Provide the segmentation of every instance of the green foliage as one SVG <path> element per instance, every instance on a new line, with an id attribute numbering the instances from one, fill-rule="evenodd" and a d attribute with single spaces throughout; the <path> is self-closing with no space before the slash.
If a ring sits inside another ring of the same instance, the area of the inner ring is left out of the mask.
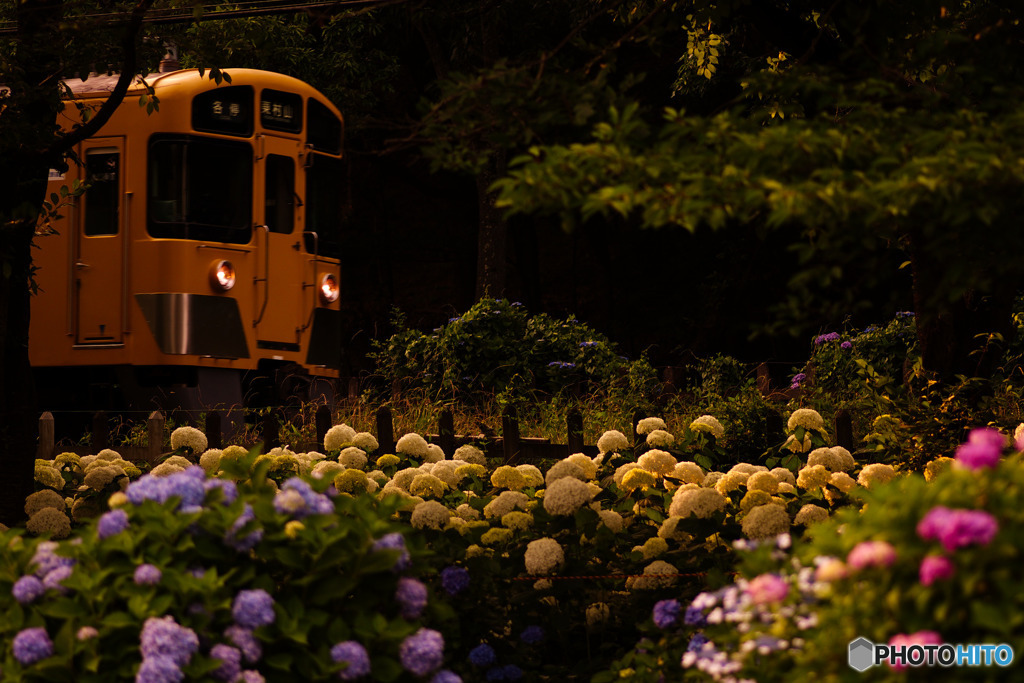
<path id="1" fill-rule="evenodd" d="M 617 387 L 641 397 L 652 386 L 653 370 L 645 360 L 629 361 L 617 355 L 614 345 L 607 338 L 573 317 L 560 321 L 542 313 L 531 316 L 522 305 L 504 300 L 483 299 L 464 313 L 428 334 L 406 328 L 400 315 L 394 320 L 397 331 L 388 339 L 378 343 L 373 356 L 377 363 L 377 371 L 385 377 L 402 380 L 408 387 L 425 389 L 436 396 L 472 401 L 484 393 L 498 395 L 508 401 L 519 401 L 535 391 L 553 395 L 573 386 L 587 385 L 594 389 L 608 391 Z"/>

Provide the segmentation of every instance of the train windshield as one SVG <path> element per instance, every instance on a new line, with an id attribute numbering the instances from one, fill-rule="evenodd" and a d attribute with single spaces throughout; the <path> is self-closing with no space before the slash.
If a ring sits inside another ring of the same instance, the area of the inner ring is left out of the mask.
<path id="1" fill-rule="evenodd" d="M 250 143 L 191 136 L 153 137 L 150 144 L 148 162 L 148 231 L 153 237 L 203 240 L 234 243 L 247 243 L 251 237 L 253 158 Z"/>
<path id="2" fill-rule="evenodd" d="M 340 159 L 313 153 L 311 166 L 307 169 L 306 182 L 306 230 L 318 234 L 315 242 L 311 235 L 306 235 L 305 243 L 307 252 L 314 253 L 332 258 L 341 258 L 341 227 L 344 220 L 344 203 L 346 182 L 344 162 Z"/>

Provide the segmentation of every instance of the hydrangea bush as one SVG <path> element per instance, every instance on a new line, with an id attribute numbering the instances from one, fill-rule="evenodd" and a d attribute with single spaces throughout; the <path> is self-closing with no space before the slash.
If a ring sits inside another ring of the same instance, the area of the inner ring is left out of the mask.
<path id="1" fill-rule="evenodd" d="M 0 663 L 4 680 L 157 681 L 204 680 L 243 681 L 346 680 L 417 680 L 441 670 L 445 652 L 441 635 L 424 641 L 420 617 L 442 607 L 414 575 L 423 551 L 419 543 L 406 544 L 391 502 L 337 494 L 329 480 L 288 478 L 279 487 L 264 476 L 274 463 L 252 454 L 224 462 L 223 478 L 209 478 L 198 465 L 165 476 L 143 475 L 114 497 L 115 506 L 84 527 L 72 540 L 58 541 L 27 538 L 18 530 L 6 531 L 0 551 L 0 595 L 5 595 L 0 630 L 9 646 Z M 407 598 L 410 581 L 423 588 Z"/>

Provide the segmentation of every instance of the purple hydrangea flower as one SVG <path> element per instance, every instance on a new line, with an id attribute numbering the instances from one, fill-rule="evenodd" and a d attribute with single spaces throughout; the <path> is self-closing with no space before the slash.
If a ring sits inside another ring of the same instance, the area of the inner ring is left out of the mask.
<path id="1" fill-rule="evenodd" d="M 439 668 L 443 662 L 444 652 L 444 639 L 440 632 L 432 629 L 420 628 L 417 632 L 405 638 L 400 646 L 399 656 L 402 666 L 408 671 L 418 676 L 425 676 Z"/>
<path id="2" fill-rule="evenodd" d="M 447 669 L 439 671 L 430 679 L 430 683 L 463 683 L 462 678 L 453 672 Z"/>
<path id="3" fill-rule="evenodd" d="M 254 511 L 250 504 L 245 503 L 242 512 L 226 533 L 224 540 L 225 544 L 240 552 L 247 552 L 252 549 L 262 540 L 263 534 L 263 530 L 259 528 L 255 529 L 243 537 L 239 538 L 238 534 L 248 524 L 256 519 Z"/>
<path id="4" fill-rule="evenodd" d="M 996 467 L 1000 461 L 1005 438 L 998 431 L 990 429 L 975 429 L 970 434 L 968 442 L 959 446 L 956 452 L 956 461 L 959 467 L 971 470 Z"/>
<path id="5" fill-rule="evenodd" d="M 266 683 L 265 679 L 259 671 L 251 670 L 246 670 L 241 672 L 240 678 L 238 679 L 238 683 Z"/>
<path id="6" fill-rule="evenodd" d="M 689 605 L 685 611 L 683 621 L 685 625 L 694 626 L 704 626 L 707 622 L 703 609 L 697 606 Z"/>
<path id="7" fill-rule="evenodd" d="M 840 344 L 840 347 L 844 350 L 848 350 L 852 348 L 852 343 L 849 341 L 845 341 Z"/>
<path id="8" fill-rule="evenodd" d="M 943 556 L 929 556 L 924 558 L 920 566 L 919 573 L 920 583 L 925 586 L 931 586 L 935 581 L 950 579 L 955 572 L 955 568 L 951 560 Z"/>
<path id="9" fill-rule="evenodd" d="M 224 631 L 224 636 L 241 651 L 241 652 L 247 663 L 254 663 L 258 661 L 262 658 L 262 648 L 255 636 L 252 630 L 236 625 L 232 625 Z"/>
<path id="10" fill-rule="evenodd" d="M 988 545 L 998 531 L 998 522 L 991 514 L 980 510 L 949 509 L 942 506 L 936 506 L 925 515 L 917 526 L 917 534 L 924 540 L 939 540 L 947 552 L 952 552 L 959 548 L 971 545 Z"/>
<path id="11" fill-rule="evenodd" d="M 449 596 L 454 596 L 468 588 L 470 581 L 470 576 L 469 572 L 466 568 L 455 566 L 449 566 L 442 570 L 440 574 L 442 587 Z"/>
<path id="12" fill-rule="evenodd" d="M 820 345 L 829 342 L 837 341 L 840 339 L 840 335 L 835 332 L 820 335 L 815 338 L 814 345 Z"/>
<path id="13" fill-rule="evenodd" d="M 13 641 L 13 650 L 15 658 L 23 665 L 27 666 L 52 656 L 54 652 L 54 647 L 44 627 L 35 627 L 22 630 L 15 637 Z"/>
<path id="14" fill-rule="evenodd" d="M 244 628 L 253 629 L 273 623 L 276 617 L 273 609 L 274 599 L 263 589 L 241 590 L 236 596 L 233 602 L 232 613 L 235 622 Z"/>
<path id="15" fill-rule="evenodd" d="M 238 491 L 237 486 L 234 481 L 217 478 L 207 479 L 204 483 L 204 488 L 207 493 L 216 489 L 220 491 L 222 496 L 222 501 L 224 505 L 229 505 L 237 499 L 238 495 Z"/>
<path id="16" fill-rule="evenodd" d="M 194 631 L 177 623 L 172 616 L 166 616 L 162 618 L 151 617 L 146 620 L 140 635 L 140 649 L 144 659 L 157 658 L 166 658 L 179 667 L 188 663 L 199 646 L 199 640 Z"/>
<path id="17" fill-rule="evenodd" d="M 426 586 L 416 578 L 403 577 L 399 579 L 395 594 L 395 599 L 399 604 L 402 617 L 408 619 L 418 619 L 428 603 L 428 592 Z"/>
<path id="18" fill-rule="evenodd" d="M 396 532 L 387 534 L 373 543 L 372 551 L 392 550 L 396 550 L 400 551 L 392 570 L 396 572 L 405 571 L 411 564 L 411 557 L 405 545 L 404 538 L 401 533 Z"/>
<path id="19" fill-rule="evenodd" d="M 896 552 L 894 547 L 886 541 L 862 541 L 851 550 L 847 557 L 847 563 L 850 568 L 857 570 L 873 567 L 889 567 L 896 561 Z"/>
<path id="20" fill-rule="evenodd" d="M 469 662 L 475 666 L 480 667 L 488 667 L 496 661 L 496 655 L 494 649 L 489 645 L 485 643 L 481 643 L 470 651 L 468 657 Z"/>
<path id="21" fill-rule="evenodd" d="M 63 565 L 54 569 L 46 574 L 42 581 L 44 588 L 48 590 L 55 590 L 62 594 L 66 594 L 69 590 L 62 585 L 62 581 L 70 577 L 73 572 L 73 566 Z"/>
<path id="22" fill-rule="evenodd" d="M 34 573 L 36 577 L 42 579 L 52 571 L 60 567 L 73 567 L 77 561 L 73 558 L 57 555 L 55 551 L 59 546 L 58 542 L 50 541 L 45 541 L 39 543 L 33 556 L 30 561 L 30 565 L 34 565 L 35 569 Z"/>
<path id="23" fill-rule="evenodd" d="M 530 625 L 525 628 L 520 635 L 520 640 L 525 643 L 531 645 L 537 644 L 543 641 L 545 634 L 544 630 L 542 627 L 535 625 Z"/>
<path id="24" fill-rule="evenodd" d="M 29 604 L 45 593 L 46 589 L 41 580 L 35 576 L 31 575 L 27 575 L 18 579 L 14 584 L 12 588 L 12 594 L 20 604 Z"/>
<path id="25" fill-rule="evenodd" d="M 698 632 L 693 635 L 690 640 L 687 647 L 687 652 L 698 652 L 703 649 L 704 645 L 709 642 L 706 636 L 702 633 Z"/>
<path id="26" fill-rule="evenodd" d="M 155 585 L 160 582 L 162 576 L 162 572 L 159 568 L 152 564 L 143 564 L 138 566 L 134 572 L 133 581 L 138 585 Z"/>
<path id="27" fill-rule="evenodd" d="M 172 658 L 165 656 L 145 657 L 136 676 L 136 683 L 179 683 L 184 679 L 184 675 L 179 666 Z"/>
<path id="28" fill-rule="evenodd" d="M 338 673 L 341 680 L 349 681 L 358 679 L 369 674 L 371 669 L 371 664 L 369 656 L 364 646 L 356 641 L 342 641 L 332 647 L 330 653 L 333 661 L 339 663 L 345 662 L 347 666 Z"/>
<path id="29" fill-rule="evenodd" d="M 312 488 L 309 483 L 297 477 L 292 477 L 283 484 L 279 492 L 275 495 L 274 504 L 275 510 L 280 514 L 288 514 L 300 519 L 312 514 L 331 514 L 335 510 L 332 500 L 326 495 L 317 493 Z"/>
<path id="30" fill-rule="evenodd" d="M 116 509 L 105 513 L 100 517 L 97 526 L 97 534 L 99 539 L 104 539 L 108 537 L 116 535 L 126 530 L 129 526 L 129 519 L 126 511 L 122 509 Z"/>
<path id="31" fill-rule="evenodd" d="M 680 603 L 674 599 L 665 599 L 657 602 L 654 606 L 652 612 L 652 617 L 656 626 L 661 629 L 665 629 L 675 625 L 678 619 L 681 607 Z"/>
<path id="32" fill-rule="evenodd" d="M 221 665 L 211 674 L 218 680 L 233 683 L 241 673 L 241 663 L 242 653 L 237 648 L 221 643 L 213 646 L 210 651 L 211 658 L 221 660 Z"/>

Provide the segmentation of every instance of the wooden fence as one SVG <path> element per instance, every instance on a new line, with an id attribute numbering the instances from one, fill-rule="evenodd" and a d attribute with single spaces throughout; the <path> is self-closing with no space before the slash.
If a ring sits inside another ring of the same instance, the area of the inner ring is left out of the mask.
<path id="1" fill-rule="evenodd" d="M 427 434 L 428 441 L 438 444 L 449 458 L 458 446 L 471 443 L 483 449 L 489 457 L 512 462 L 561 459 L 573 453 L 598 454 L 597 446 L 584 444 L 584 420 L 578 409 L 571 409 L 567 416 L 564 443 L 552 443 L 549 439 L 520 437 L 519 419 L 511 407 L 502 415 L 502 436 L 460 435 L 455 433 L 453 412 L 446 408 L 439 417 L 436 434 Z M 37 458 L 50 459 L 60 452 L 69 451 L 81 454 L 96 453 L 109 446 L 109 427 L 107 414 L 101 411 L 93 416 L 90 447 L 57 447 L 54 442 L 54 415 L 44 412 L 39 421 L 39 440 Z M 147 426 L 148 446 L 117 446 L 116 450 L 127 460 L 154 464 L 169 451 L 169 436 L 166 432 L 164 415 L 157 410 L 149 415 Z M 395 449 L 394 421 L 390 407 L 381 407 L 376 414 L 376 435 L 379 453 L 393 453 Z M 314 415 L 316 442 L 287 444 L 295 451 L 315 450 L 324 451 L 324 438 L 331 425 L 331 410 L 321 405 Z M 262 432 L 266 450 L 281 445 L 282 418 L 279 412 L 271 411 L 263 415 Z M 853 451 L 852 421 L 849 412 L 840 409 L 835 416 L 834 431 L 836 444 Z M 207 437 L 210 448 L 222 448 L 224 432 L 221 413 L 212 411 L 207 414 L 202 429 Z M 772 411 L 764 421 L 765 447 L 781 443 L 785 437 L 782 415 Z M 645 438 L 635 432 L 637 424 L 647 414 L 636 411 L 633 417 L 632 437 L 635 445 Z"/>

